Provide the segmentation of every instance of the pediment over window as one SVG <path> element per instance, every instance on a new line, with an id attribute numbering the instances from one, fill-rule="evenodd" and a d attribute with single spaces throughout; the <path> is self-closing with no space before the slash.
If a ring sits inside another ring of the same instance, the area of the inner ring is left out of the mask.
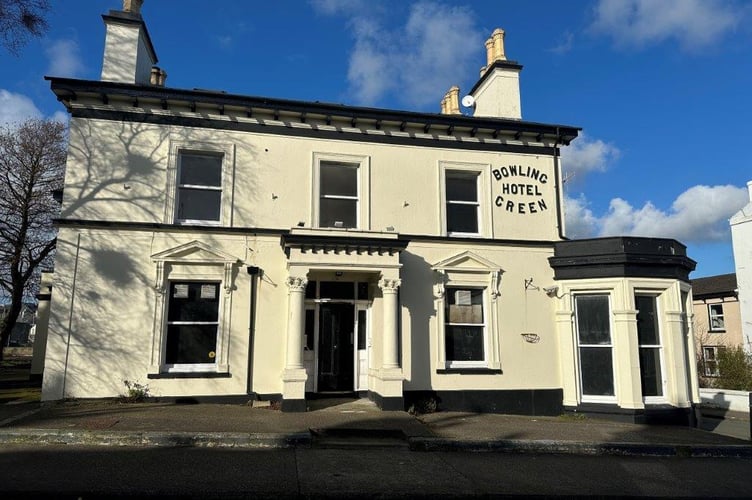
<path id="1" fill-rule="evenodd" d="M 190 242 L 152 255 L 151 259 L 157 262 L 178 262 L 198 264 L 218 264 L 237 263 L 240 259 L 227 253 L 212 248 L 207 244 L 197 240 Z"/>
<path id="2" fill-rule="evenodd" d="M 449 270 L 453 271 L 476 272 L 490 273 L 494 272 L 503 273 L 504 271 L 499 265 L 488 260 L 468 250 L 433 264 L 432 269 L 436 271 L 445 271 Z"/>

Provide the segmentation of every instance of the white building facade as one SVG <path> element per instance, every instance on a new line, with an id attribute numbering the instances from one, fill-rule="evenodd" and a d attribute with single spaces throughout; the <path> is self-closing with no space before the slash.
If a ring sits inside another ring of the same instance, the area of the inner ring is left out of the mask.
<path id="1" fill-rule="evenodd" d="M 459 114 L 459 89 L 452 87 L 441 102 L 442 113 L 419 113 L 167 88 L 139 8 L 126 1 L 123 9 L 103 16 L 108 31 L 101 81 L 50 78 L 52 90 L 71 114 L 69 151 L 53 284 L 43 382 L 43 399 L 115 397 L 124 391 L 123 380 L 147 382 L 153 395 L 172 398 L 278 399 L 284 411 L 303 411 L 311 394 L 365 394 L 386 409 L 404 409 L 411 401 L 432 397 L 442 408 L 555 416 L 565 410 L 601 413 L 637 420 L 664 419 L 688 423 L 698 397 L 690 316 L 691 294 L 687 276 L 695 266 L 682 245 L 674 240 L 631 238 L 567 241 L 564 236 L 560 150 L 577 137 L 579 128 L 522 121 L 519 94 L 519 63 L 506 60 L 503 31 L 497 29 L 487 41 L 487 64 L 465 103 L 474 106 L 474 116 Z"/>
<path id="2" fill-rule="evenodd" d="M 741 321 L 742 339 L 742 344 L 747 352 L 752 354 L 752 181 L 747 183 L 750 202 L 730 219 L 731 232 L 736 274 Z"/>

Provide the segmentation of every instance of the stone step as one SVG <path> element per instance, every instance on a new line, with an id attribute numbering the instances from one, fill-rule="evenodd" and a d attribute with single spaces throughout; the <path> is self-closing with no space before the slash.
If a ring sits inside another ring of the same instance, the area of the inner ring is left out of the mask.
<path id="1" fill-rule="evenodd" d="M 351 449 L 368 447 L 369 448 L 401 448 L 406 449 L 409 447 L 407 438 L 402 430 L 396 429 L 377 429 L 355 428 L 337 428 L 335 429 L 310 429 L 312 439 L 311 443 L 313 447 L 328 449 Z"/>

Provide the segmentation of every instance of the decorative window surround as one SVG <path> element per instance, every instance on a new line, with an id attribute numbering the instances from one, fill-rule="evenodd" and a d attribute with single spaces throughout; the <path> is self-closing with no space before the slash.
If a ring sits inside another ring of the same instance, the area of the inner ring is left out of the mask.
<path id="1" fill-rule="evenodd" d="M 216 361 L 210 368 L 213 372 L 224 373 L 229 372 L 229 330 L 232 292 L 234 288 L 235 267 L 241 263 L 239 259 L 229 254 L 211 248 L 204 243 L 195 240 L 185 244 L 153 254 L 151 258 L 155 264 L 155 303 L 151 354 L 149 368 L 150 375 L 168 372 L 165 362 L 165 349 L 167 322 L 167 301 L 166 297 L 170 281 L 208 281 L 221 282 L 222 292 L 220 298 L 217 338 Z M 195 371 L 199 369 L 190 365 L 182 367 L 177 365 L 170 367 L 169 372 Z M 200 367 L 202 371 L 207 367 Z"/>
<path id="2" fill-rule="evenodd" d="M 228 143 L 219 143 L 199 141 L 170 140 L 169 155 L 167 169 L 167 184 L 166 188 L 164 222 L 168 224 L 178 223 L 176 224 L 195 225 L 233 226 L 232 208 L 234 204 L 235 145 Z M 187 220 L 183 221 L 179 220 L 177 204 L 178 200 L 179 166 L 181 152 L 214 155 L 222 155 L 220 217 L 218 221 Z"/>
<path id="3" fill-rule="evenodd" d="M 438 373 L 447 373 L 460 370 L 466 373 L 474 369 L 481 373 L 489 373 L 489 370 L 497 371 L 501 369 L 500 360 L 497 303 L 503 269 L 489 260 L 485 259 L 470 251 L 466 251 L 436 263 L 432 267 L 436 274 L 436 281 L 434 286 L 437 316 L 437 340 L 438 351 L 436 355 Z M 447 359 L 446 348 L 446 319 L 445 306 L 447 289 L 483 289 L 483 309 L 484 359 L 480 361 L 453 361 Z"/>

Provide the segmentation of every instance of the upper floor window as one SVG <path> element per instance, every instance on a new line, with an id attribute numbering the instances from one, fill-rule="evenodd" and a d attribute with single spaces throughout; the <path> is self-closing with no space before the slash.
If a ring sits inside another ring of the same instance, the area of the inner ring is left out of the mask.
<path id="1" fill-rule="evenodd" d="M 710 331 L 725 331 L 725 326 L 723 309 L 723 305 L 719 303 L 715 304 L 709 304 L 708 307 L 709 319 Z"/>
<path id="2" fill-rule="evenodd" d="M 448 235 L 476 235 L 480 233 L 480 206 L 478 192 L 479 175 L 475 172 L 447 170 L 445 175 L 446 199 L 446 229 Z"/>
<path id="3" fill-rule="evenodd" d="M 359 164 L 329 161 L 321 161 L 319 167 L 319 227 L 358 228 L 359 196 L 358 172 Z"/>
<path id="4" fill-rule="evenodd" d="M 180 222 L 220 222 L 222 210 L 222 164 L 223 158 L 221 154 L 204 153 L 181 150 L 179 154 L 178 179 L 176 198 L 176 219 Z"/>

